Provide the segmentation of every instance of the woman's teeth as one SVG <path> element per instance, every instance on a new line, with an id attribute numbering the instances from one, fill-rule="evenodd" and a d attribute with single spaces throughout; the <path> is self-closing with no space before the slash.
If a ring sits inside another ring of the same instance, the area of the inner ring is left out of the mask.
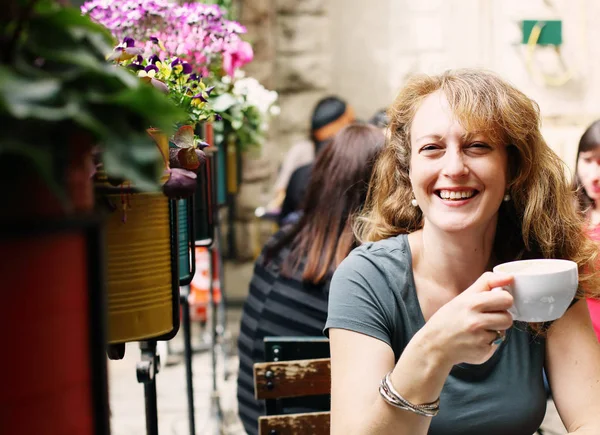
<path id="1" fill-rule="evenodd" d="M 442 199 L 449 200 L 459 200 L 466 199 L 471 197 L 475 194 L 475 190 L 465 191 L 457 191 L 441 190 L 440 192 L 439 190 L 439 195 Z"/>

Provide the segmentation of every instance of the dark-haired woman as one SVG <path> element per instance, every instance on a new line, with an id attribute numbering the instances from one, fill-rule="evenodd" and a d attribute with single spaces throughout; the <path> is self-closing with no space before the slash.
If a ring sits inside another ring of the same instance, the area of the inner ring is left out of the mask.
<path id="1" fill-rule="evenodd" d="M 268 241 L 256 263 L 248 297 L 244 305 L 238 347 L 240 364 L 238 380 L 238 394 L 239 414 L 247 432 L 256 435 L 258 417 L 264 414 L 264 403 L 254 399 L 252 368 L 254 363 L 264 361 L 263 338 L 267 336 L 321 336 L 326 319 L 329 281 L 336 267 L 357 244 L 352 231 L 353 217 L 363 205 L 375 159 L 383 145 L 385 135 L 375 126 L 354 124 L 343 128 L 317 156 L 304 201 L 302 218 L 295 224 L 285 227 Z"/>
<path id="2" fill-rule="evenodd" d="M 580 139 L 577 156 L 576 169 L 576 180 L 578 203 L 581 212 L 585 215 L 588 226 L 588 235 L 597 242 L 600 243 L 600 135 L 600 120 L 597 120 L 589 126 Z M 600 301 L 593 299 L 588 299 L 588 307 L 594 328 L 599 340 L 600 340 Z"/>
<path id="3" fill-rule="evenodd" d="M 314 162 L 314 158 L 332 139 L 342 128 L 355 122 L 354 109 L 339 97 L 331 96 L 319 100 L 314 109 L 311 119 L 311 143 L 308 148 L 300 143 L 293 146 L 285 157 L 281 172 L 276 182 L 276 189 L 283 192 L 279 221 L 280 226 L 290 223 L 297 222 L 297 218 L 300 214 L 300 207 L 306 191 Z"/>

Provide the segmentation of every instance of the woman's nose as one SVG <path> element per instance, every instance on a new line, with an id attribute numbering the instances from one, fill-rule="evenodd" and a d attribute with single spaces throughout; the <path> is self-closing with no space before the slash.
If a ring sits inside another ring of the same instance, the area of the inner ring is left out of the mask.
<path id="1" fill-rule="evenodd" d="M 451 178 L 461 177 L 468 174 L 468 167 L 464 159 L 464 155 L 459 152 L 447 152 L 444 157 L 444 161 L 443 174 Z"/>

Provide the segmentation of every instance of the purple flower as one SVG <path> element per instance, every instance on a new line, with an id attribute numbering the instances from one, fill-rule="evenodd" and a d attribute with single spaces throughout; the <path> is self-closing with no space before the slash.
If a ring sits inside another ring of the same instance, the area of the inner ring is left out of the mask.
<path id="1" fill-rule="evenodd" d="M 123 40 L 123 44 L 127 47 L 135 47 L 135 41 L 133 38 L 129 37 L 125 37 Z"/>
<path id="2" fill-rule="evenodd" d="M 192 71 L 192 67 L 189 63 L 185 62 L 183 62 L 181 63 L 183 70 L 182 68 L 182 73 L 185 74 L 190 74 Z"/>
<path id="3" fill-rule="evenodd" d="M 157 67 L 153 64 L 145 67 L 144 69 L 146 72 L 153 71 L 157 72 L 159 71 L 158 67 Z"/>
<path id="4" fill-rule="evenodd" d="M 192 97 L 193 100 L 200 100 L 202 102 L 206 103 L 208 100 L 203 96 L 202 92 L 200 92 Z"/>
<path id="5" fill-rule="evenodd" d="M 221 115 L 217 113 L 215 115 L 215 120 L 220 121 L 223 119 Z"/>
<path id="6" fill-rule="evenodd" d="M 215 86 L 212 86 L 208 87 L 205 91 L 207 95 L 211 95 L 209 94 L 214 90 Z"/>
<path id="7" fill-rule="evenodd" d="M 154 36 L 150 36 L 150 38 L 149 38 L 152 43 L 156 44 L 160 43 L 159 42 L 158 38 Z"/>
<path id="8" fill-rule="evenodd" d="M 158 62 L 160 62 L 160 58 L 155 53 L 148 58 L 148 61 L 149 63 L 154 65 L 155 64 Z"/>
<path id="9" fill-rule="evenodd" d="M 132 63 L 126 67 L 134 71 L 138 71 L 144 69 L 143 65 L 136 63 Z"/>

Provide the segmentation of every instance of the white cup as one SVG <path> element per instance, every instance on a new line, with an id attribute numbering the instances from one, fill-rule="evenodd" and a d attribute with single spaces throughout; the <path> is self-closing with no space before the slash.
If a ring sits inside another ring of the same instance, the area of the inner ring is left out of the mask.
<path id="1" fill-rule="evenodd" d="M 513 307 L 508 310 L 515 320 L 529 322 L 545 322 L 558 319 L 563 315 L 573 300 L 578 286 L 578 268 L 576 263 L 568 260 L 554 259 L 533 259 L 516 261 L 500 264 L 493 268 L 494 272 L 509 274 L 514 277 L 514 283 L 501 289 L 511 292 L 514 299 Z"/>

